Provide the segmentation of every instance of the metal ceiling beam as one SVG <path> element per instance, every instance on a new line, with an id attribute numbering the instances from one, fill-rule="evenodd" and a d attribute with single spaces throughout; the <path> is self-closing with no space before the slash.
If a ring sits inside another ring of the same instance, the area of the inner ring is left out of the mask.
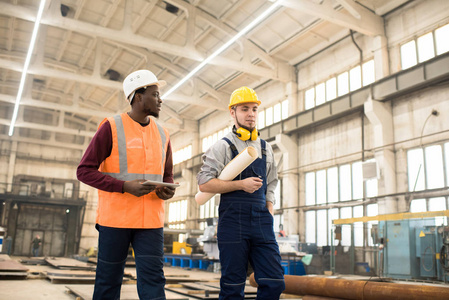
<path id="1" fill-rule="evenodd" d="M 47 25 L 84 34 L 95 37 L 99 37 L 119 42 L 138 46 L 149 49 L 198 61 L 202 61 L 206 57 L 206 53 L 201 53 L 192 47 L 175 45 L 155 39 L 145 37 L 134 34 L 130 27 L 125 27 L 121 30 L 116 30 L 68 18 L 62 17 L 54 7 L 58 1 L 52 1 L 51 5 L 54 8 L 44 12 L 41 23 Z M 240 61 L 234 61 L 230 59 L 221 58 L 217 58 L 210 62 L 213 65 L 219 65 L 260 76 L 264 76 L 275 80 L 288 81 L 292 79 L 292 72 L 285 71 L 286 67 L 278 69 L 273 69 L 249 65 L 242 65 Z M 0 2 L 0 11 L 5 15 L 30 21 L 34 21 L 35 17 L 35 11 L 27 7 L 23 6 Z M 212 18 L 203 12 L 197 10 L 198 17 L 207 18 L 210 20 L 215 20 L 215 24 L 223 24 L 217 20 Z M 188 5 L 194 9 L 197 9 L 185 2 L 181 2 Z"/>
<path id="2" fill-rule="evenodd" d="M 78 136 L 93 137 L 96 132 L 68 128 L 66 127 L 55 126 L 51 125 L 47 125 L 36 123 L 26 122 L 22 120 L 17 120 L 15 126 L 17 128 L 26 128 L 36 130 L 40 130 L 50 132 L 54 132 L 58 133 Z M 9 119 L 0 118 L 0 124 L 8 126 L 10 125 L 11 120 Z"/>
<path id="3" fill-rule="evenodd" d="M 79 150 L 84 152 L 88 144 L 84 145 L 74 144 L 59 142 L 53 140 L 49 140 L 37 139 L 27 137 L 23 137 L 16 135 L 11 136 L 5 135 L 1 135 L 0 133 L 0 140 L 4 140 L 9 142 L 14 141 L 24 143 L 34 144 L 54 147 L 59 148 L 63 148 L 75 150 Z"/>
<path id="4" fill-rule="evenodd" d="M 303 12 L 304 13 L 318 17 L 330 22 L 353 30 L 371 36 L 385 35 L 384 28 L 384 23 L 382 18 L 364 7 L 356 3 L 352 0 L 340 0 L 338 1 L 354 15 L 348 15 L 335 10 L 332 6 L 323 1 L 323 4 L 316 4 L 308 0 L 283 0 L 280 5 Z"/>
<path id="5" fill-rule="evenodd" d="M 84 75 L 67 72 L 36 65 L 30 65 L 28 72 L 29 74 L 46 76 L 46 77 L 65 80 L 74 81 L 91 85 L 93 84 L 99 86 L 108 88 L 122 90 L 122 84 L 118 82 L 97 77 L 90 75 Z M 23 67 L 22 63 L 14 61 L 4 59 L 0 59 L 0 67 L 12 70 L 19 72 L 22 72 Z"/>
<path id="6" fill-rule="evenodd" d="M 408 2 L 410 2 L 410 0 L 390 0 L 382 6 L 378 8 L 373 8 L 373 9 L 377 15 L 382 16 L 387 13 L 400 6 Z"/>
<path id="7" fill-rule="evenodd" d="M 48 109 L 54 111 L 63 111 L 69 113 L 74 113 L 87 116 L 91 116 L 95 117 L 104 118 L 111 116 L 111 112 L 95 110 L 87 108 L 83 108 L 76 105 L 71 106 L 50 102 L 38 100 L 27 97 L 22 97 L 21 106 L 25 106 L 41 108 Z M 4 94 L 0 94 L 0 101 L 3 102 L 14 104 L 15 100 L 15 96 Z"/>
<path id="8" fill-rule="evenodd" d="M 295 57 L 288 62 L 292 65 L 295 65 L 309 58 L 318 53 L 330 45 L 331 45 L 348 36 L 349 36 L 349 30 L 347 29 L 342 29 L 342 30 L 333 35 L 328 41 L 324 41 L 310 48 L 305 52 Z"/>
<path id="9" fill-rule="evenodd" d="M 219 103 L 220 101 L 220 105 L 222 104 L 226 104 L 227 99 L 229 99 L 230 95 L 216 90 L 206 83 L 200 79 L 196 77 L 195 81 L 194 81 L 196 86 L 201 90 L 202 90 L 208 94 L 212 97 L 218 100 Z"/>
<path id="10" fill-rule="evenodd" d="M 21 102 L 21 106 L 26 107 L 24 106 L 33 107 L 47 109 L 54 111 L 61 111 L 69 113 L 74 113 L 91 117 L 97 117 L 103 119 L 109 117 L 115 113 L 85 108 L 80 107 L 76 105 L 71 106 L 37 100 L 27 97 L 23 97 Z M 176 119 L 178 120 L 177 124 L 168 123 L 160 121 L 157 122 L 168 129 L 177 130 L 193 130 L 193 128 L 186 128 L 183 124 L 182 120 Z M 0 94 L 0 101 L 3 102 L 14 104 L 15 98 L 12 96 L 4 94 Z M 28 123 L 24 122 L 21 127 L 25 128 L 36 129 L 35 123 Z M 59 131 L 51 130 L 54 126 L 48 126 L 42 129 L 44 130 L 57 132 Z M 166 105 L 162 112 L 170 115 L 169 109 Z"/>
<path id="11" fill-rule="evenodd" d="M 177 101 L 190 104 L 198 105 L 220 110 L 225 111 L 227 110 L 227 106 L 225 104 L 212 101 L 205 100 L 200 97 L 201 95 L 197 93 L 193 93 L 193 95 L 186 95 L 178 93 L 173 93 L 169 95 L 163 100 L 168 100 Z"/>
<path id="12" fill-rule="evenodd" d="M 122 90 L 122 83 L 102 78 L 98 76 L 88 76 L 62 71 L 41 66 L 33 65 L 29 67 L 28 73 L 34 75 L 39 75 L 51 78 L 65 80 L 73 82 L 78 82 L 90 85 L 100 86 L 118 90 Z M 206 100 L 196 99 L 179 93 L 175 93 L 164 99 L 164 100 L 182 102 L 210 108 L 211 107 L 218 109 L 223 110 L 222 106 L 212 104 Z M 0 67 L 20 72 L 22 71 L 23 65 L 20 63 L 10 60 L 0 59 Z"/>
<path id="13" fill-rule="evenodd" d="M 245 50 L 257 55 L 260 59 L 269 65 L 271 69 L 263 68 L 267 70 L 277 70 L 279 78 L 274 78 L 263 73 L 255 73 L 242 70 L 233 65 L 233 69 L 257 75 L 262 75 L 268 78 L 280 80 L 286 82 L 293 80 L 293 72 L 289 72 L 288 68 L 292 68 L 287 63 L 276 59 L 271 56 L 252 43 L 248 38 L 244 43 Z M 189 16 L 193 15 L 202 19 L 218 30 L 231 37 L 239 32 L 232 28 L 220 20 L 215 18 L 202 10 L 184 1 L 178 0 L 167 0 L 167 2 L 184 9 L 188 12 Z M 222 61 L 223 57 L 219 57 L 214 61 L 219 65 L 225 66 L 229 64 L 229 61 Z"/>

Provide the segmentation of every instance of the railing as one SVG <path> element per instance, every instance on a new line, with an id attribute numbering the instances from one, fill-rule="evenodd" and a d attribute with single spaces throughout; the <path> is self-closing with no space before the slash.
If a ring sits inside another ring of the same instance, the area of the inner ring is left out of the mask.
<path id="1" fill-rule="evenodd" d="M 60 192 L 43 191 L 42 189 L 36 188 L 36 190 L 32 189 L 32 183 L 11 184 L 11 183 L 0 182 L 0 195 L 7 195 L 35 197 L 48 198 L 59 199 L 78 200 L 82 200 L 86 201 L 88 196 L 88 191 L 79 191 L 71 189 L 65 189 L 64 191 Z"/>

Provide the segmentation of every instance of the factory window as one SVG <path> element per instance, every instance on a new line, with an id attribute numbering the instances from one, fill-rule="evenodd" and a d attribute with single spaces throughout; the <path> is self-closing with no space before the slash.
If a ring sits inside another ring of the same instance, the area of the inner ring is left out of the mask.
<path id="1" fill-rule="evenodd" d="M 402 69 L 406 69 L 417 64 L 416 46 L 416 42 L 413 40 L 401 46 L 401 61 Z"/>
<path id="2" fill-rule="evenodd" d="M 288 118 L 288 99 L 271 106 L 264 109 L 259 109 L 258 114 L 258 126 L 257 124 L 258 129 L 261 129 L 265 127 L 279 122 L 284 119 Z"/>
<path id="3" fill-rule="evenodd" d="M 315 203 L 315 197 L 316 192 L 315 187 L 315 174 L 314 172 L 310 172 L 305 174 L 305 187 L 306 185 L 305 194 L 305 204 L 308 205 L 314 205 Z"/>
<path id="4" fill-rule="evenodd" d="M 273 107 L 269 107 L 265 109 L 265 122 L 266 126 L 269 126 L 273 124 Z"/>
<path id="5" fill-rule="evenodd" d="M 363 217 L 363 206 L 361 205 L 351 207 L 346 207 L 340 208 L 340 219 Z M 354 228 L 354 243 L 356 247 L 363 247 L 363 238 L 364 234 L 363 227 L 363 222 L 356 222 L 353 224 Z M 342 225 L 341 236 L 341 246 L 351 246 L 351 225 Z M 337 245 L 338 241 L 334 239 L 333 245 Z M 335 217 L 331 220 L 338 218 Z M 329 238 L 329 244 L 330 242 L 330 236 Z"/>
<path id="6" fill-rule="evenodd" d="M 361 67 L 359 66 L 356 67 L 350 70 L 349 75 L 350 91 L 354 91 L 362 87 L 361 83 L 362 85 L 361 71 Z"/>
<path id="7" fill-rule="evenodd" d="M 281 102 L 281 119 L 284 119 L 288 118 L 289 112 L 288 107 L 289 109 L 289 103 L 288 99 Z"/>
<path id="8" fill-rule="evenodd" d="M 375 81 L 375 77 L 374 60 L 371 60 L 356 66 L 350 70 L 342 73 L 335 77 L 330 78 L 326 81 L 306 90 L 304 96 L 305 110 L 307 110 L 331 100 L 335 99 L 337 97 L 342 96 L 350 92 L 359 89 L 363 86 L 369 85 Z"/>
<path id="9" fill-rule="evenodd" d="M 356 162 L 352 163 L 312 172 L 305 173 L 305 200 L 306 206 L 333 204 L 340 202 L 354 200 L 362 199 L 364 194 L 368 197 L 373 197 L 377 196 L 377 178 L 363 181 L 362 166 L 362 162 Z M 362 217 L 364 214 L 364 209 L 362 205 L 337 208 L 310 210 L 306 211 L 305 215 L 306 229 L 306 243 L 317 243 L 318 246 L 331 245 L 331 231 L 334 230 L 332 224 L 332 220 L 344 218 Z M 364 224 L 359 222 L 354 224 L 354 240 L 355 246 L 363 246 L 364 230 L 363 231 Z M 342 228 L 342 238 L 341 245 L 345 246 L 349 246 L 351 241 L 351 225 L 344 225 Z M 366 216 L 372 216 L 377 215 L 377 204 L 371 204 L 366 206 Z M 368 222 L 368 229 L 378 222 Z M 336 245 L 336 239 L 333 244 Z M 367 241 L 372 244 L 371 240 Z"/>
<path id="10" fill-rule="evenodd" d="M 338 92 L 338 96 L 341 96 L 346 94 L 349 93 L 349 73 L 347 72 L 345 72 L 337 76 L 338 87 L 337 92 Z"/>
<path id="11" fill-rule="evenodd" d="M 315 105 L 315 89 L 313 88 L 306 90 L 305 95 L 305 110 L 313 108 Z"/>
<path id="12" fill-rule="evenodd" d="M 376 203 L 374 204 L 370 204 L 366 206 L 367 208 L 366 216 L 377 216 L 378 214 L 378 204 Z M 378 224 L 378 221 L 369 221 L 370 222 L 367 222 L 369 232 L 371 229 L 373 224 Z M 373 242 L 371 238 L 368 239 L 368 244 L 369 246 L 373 246 Z"/>
<path id="13" fill-rule="evenodd" d="M 177 201 L 171 202 L 169 203 L 168 226 L 169 228 L 178 229 L 185 229 L 185 222 L 187 218 L 187 210 L 188 204 L 187 200 L 181 200 Z"/>
<path id="14" fill-rule="evenodd" d="M 342 201 L 355 200 L 362 199 L 364 190 L 367 197 L 372 197 L 377 196 L 377 178 L 363 181 L 362 166 L 361 162 L 355 162 L 350 165 L 347 164 L 327 169 L 318 170 L 314 172 L 309 172 L 305 174 L 305 185 L 306 205 L 317 205 L 337 202 Z"/>
<path id="15" fill-rule="evenodd" d="M 326 188 L 326 170 L 320 170 L 316 172 L 316 204 L 325 204 L 326 202 L 327 191 Z"/>
<path id="16" fill-rule="evenodd" d="M 413 199 L 410 204 L 410 212 L 414 213 L 418 212 L 435 211 L 439 211 L 446 210 L 448 206 L 447 201 L 448 203 L 448 199 L 445 197 L 434 197 L 436 198 L 420 199 Z M 435 224 L 438 226 L 444 225 L 447 226 L 447 218 L 445 217 L 435 217 Z"/>
<path id="17" fill-rule="evenodd" d="M 445 197 L 434 197 L 436 198 L 422 199 L 414 199 L 411 201 L 410 208 L 410 212 L 416 213 L 415 212 L 437 211 L 446 210 L 447 205 L 446 203 L 447 201 Z"/>
<path id="18" fill-rule="evenodd" d="M 321 104 L 325 103 L 326 99 L 326 92 L 325 83 L 322 83 L 315 86 L 315 106 L 321 105 Z"/>
<path id="19" fill-rule="evenodd" d="M 277 103 L 279 104 L 274 105 L 273 110 L 273 123 L 276 123 L 281 121 L 281 116 L 282 118 L 281 111 L 281 103 Z"/>
<path id="20" fill-rule="evenodd" d="M 204 219 L 204 221 L 200 222 L 200 229 L 202 230 L 206 228 L 207 226 L 206 219 L 211 218 L 218 217 L 218 205 L 220 197 L 219 195 L 216 195 L 209 200 L 209 201 L 204 204 L 200 206 L 200 219 Z"/>
<path id="21" fill-rule="evenodd" d="M 338 240 L 335 239 L 335 226 L 333 226 L 332 221 L 336 219 L 342 219 L 363 217 L 364 213 L 363 205 L 359 205 L 355 206 L 336 208 L 315 210 L 305 211 L 305 227 L 306 225 L 305 238 L 307 243 L 316 243 L 318 247 L 331 245 L 333 235 L 334 239 L 333 244 L 334 246 L 338 244 Z M 354 231 L 354 245 L 361 248 L 364 244 L 364 226 L 363 222 L 353 222 Z M 351 225 L 345 223 L 342 227 L 342 239 L 340 244 L 343 246 L 351 246 Z M 376 216 L 378 213 L 378 204 L 370 204 L 366 206 L 366 216 Z M 371 221 L 366 224 L 369 231 L 371 229 L 373 224 L 377 224 L 377 221 Z M 373 242 L 371 238 L 368 238 L 368 245 L 373 246 Z"/>
<path id="22" fill-rule="evenodd" d="M 340 190 L 340 201 L 346 201 L 351 200 L 352 196 L 351 191 L 351 165 L 348 164 L 340 166 L 339 170 L 340 186 L 339 184 Z"/>
<path id="23" fill-rule="evenodd" d="M 369 85 L 375 81 L 375 71 L 374 60 L 370 60 L 362 65 L 363 81 L 363 86 Z"/>
<path id="24" fill-rule="evenodd" d="M 306 243 L 316 243 L 316 211 L 306 211 L 305 216 L 305 235 Z"/>
<path id="25" fill-rule="evenodd" d="M 437 55 L 439 55 L 449 51 L 449 24 L 435 30 L 436 48 Z"/>
<path id="26" fill-rule="evenodd" d="M 422 62 L 430 59 L 434 57 L 435 56 L 435 52 L 433 40 L 433 33 L 429 33 L 422 36 L 417 39 L 418 47 L 418 58 L 419 62 Z"/>
<path id="27" fill-rule="evenodd" d="M 260 129 L 265 127 L 265 110 L 264 112 L 263 110 L 258 112 L 258 128 Z"/>
<path id="28" fill-rule="evenodd" d="M 336 82 L 337 84 L 337 80 L 334 76 L 334 78 L 332 78 L 327 81 L 326 82 L 326 101 L 329 101 L 335 99 L 337 96 L 337 89 Z"/>
<path id="29" fill-rule="evenodd" d="M 419 63 L 423 62 L 432 58 L 436 55 L 439 55 L 449 51 L 449 24 L 439 28 L 434 31 L 425 34 L 404 44 L 400 48 L 402 69 L 406 69 L 411 67 Z"/>
<path id="30" fill-rule="evenodd" d="M 327 176 L 328 180 L 327 181 L 327 191 L 328 193 L 327 200 L 329 203 L 334 202 L 338 202 L 338 167 L 335 167 L 327 169 Z"/>
<path id="31" fill-rule="evenodd" d="M 407 154 L 408 176 L 408 185 L 409 191 L 419 191 L 429 189 L 442 188 L 449 185 L 448 177 L 449 175 L 449 143 L 445 143 L 444 145 L 435 145 L 408 150 Z"/>
<path id="32" fill-rule="evenodd" d="M 355 222 L 354 225 L 354 243 L 356 247 L 362 247 L 363 245 L 364 230 L 363 229 L 363 222 Z M 363 205 L 353 206 L 353 217 L 356 218 L 363 217 L 364 213 L 363 212 Z M 342 239 L 346 240 L 343 244 L 343 240 L 342 241 L 342 245 L 347 245 L 347 238 L 345 232 L 345 228 L 349 227 L 347 226 L 349 225 L 343 225 L 346 226 L 342 228 Z"/>
<path id="33" fill-rule="evenodd" d="M 183 161 L 190 159 L 192 156 L 192 144 L 174 152 L 173 157 L 173 164 L 175 164 L 175 165 Z"/>
<path id="34" fill-rule="evenodd" d="M 232 131 L 232 126 L 228 126 L 202 139 L 202 152 L 206 152 L 206 150 L 216 142 L 222 138 L 231 131 Z"/>

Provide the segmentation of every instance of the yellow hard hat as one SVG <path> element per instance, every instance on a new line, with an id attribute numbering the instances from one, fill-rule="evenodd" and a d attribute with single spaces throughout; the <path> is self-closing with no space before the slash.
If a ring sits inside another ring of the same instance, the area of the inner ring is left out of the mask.
<path id="1" fill-rule="evenodd" d="M 258 98 L 257 95 L 254 90 L 248 87 L 244 86 L 233 91 L 230 98 L 229 109 L 234 106 L 239 104 L 246 103 L 256 103 L 260 106 L 261 102 Z"/>

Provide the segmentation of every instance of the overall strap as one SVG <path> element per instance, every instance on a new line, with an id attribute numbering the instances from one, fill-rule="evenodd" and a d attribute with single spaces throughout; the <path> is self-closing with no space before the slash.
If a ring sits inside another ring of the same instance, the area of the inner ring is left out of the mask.
<path id="1" fill-rule="evenodd" d="M 266 141 L 261 139 L 261 144 L 262 158 L 265 162 L 266 160 Z"/>
<path id="2" fill-rule="evenodd" d="M 229 145 L 231 149 L 233 155 L 232 158 L 236 157 L 239 153 L 237 150 L 236 146 L 227 138 L 225 137 L 221 138 L 226 141 Z"/>

